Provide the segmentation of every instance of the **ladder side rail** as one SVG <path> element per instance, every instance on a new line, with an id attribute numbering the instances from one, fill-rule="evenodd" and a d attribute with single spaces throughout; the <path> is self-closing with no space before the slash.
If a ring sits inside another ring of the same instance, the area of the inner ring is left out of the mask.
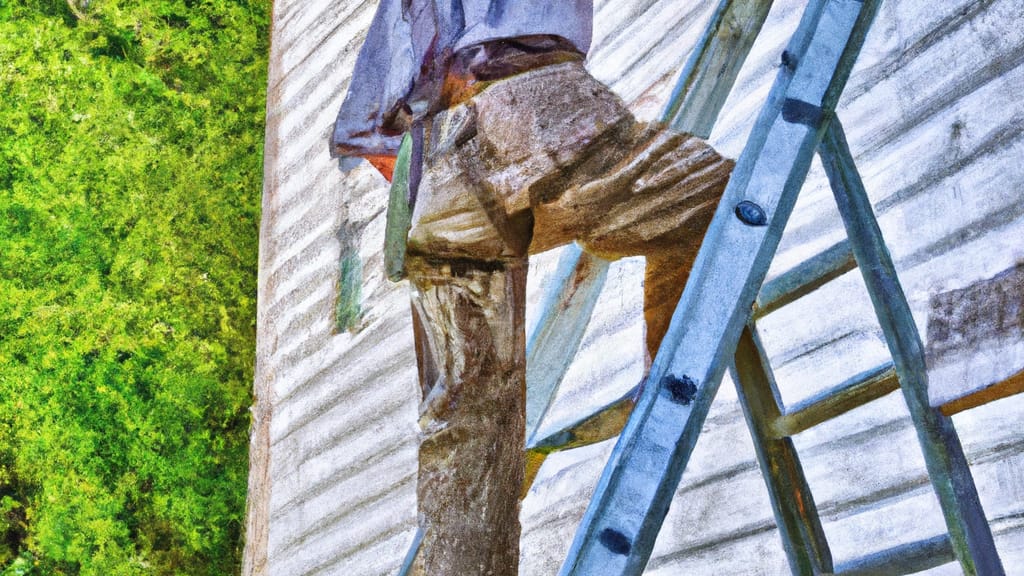
<path id="1" fill-rule="evenodd" d="M 735 354 L 735 363 L 731 370 L 762 474 L 769 492 L 772 508 L 792 574 L 804 576 L 833 573 L 833 561 L 826 537 L 797 453 L 791 438 L 773 436 L 772 425 L 781 415 L 778 389 L 755 328 L 751 322 L 743 329 Z"/>
<path id="2" fill-rule="evenodd" d="M 820 150 L 821 158 L 868 292 L 887 342 L 906 402 L 915 426 L 924 455 L 927 469 L 944 515 L 953 549 L 967 575 L 1002 576 L 1004 572 L 965 456 L 952 420 L 931 405 L 928 396 L 928 381 L 922 342 L 868 197 L 853 160 L 841 124 L 834 118 L 828 125 Z"/>
<path id="3" fill-rule="evenodd" d="M 704 31 L 697 48 L 691 54 L 681 73 L 661 120 L 676 130 L 704 138 L 708 138 L 742 67 L 762 27 L 773 4 L 773 0 L 721 0 Z"/>
<path id="4" fill-rule="evenodd" d="M 606 466 L 562 568 L 560 575 L 640 574 L 649 559 L 658 532 L 728 362 L 769 265 L 821 137 L 823 126 L 848 76 L 878 7 L 878 0 L 812 0 L 782 59 L 784 63 L 745 147 L 697 257 L 697 261 L 650 374 L 647 385 Z"/>

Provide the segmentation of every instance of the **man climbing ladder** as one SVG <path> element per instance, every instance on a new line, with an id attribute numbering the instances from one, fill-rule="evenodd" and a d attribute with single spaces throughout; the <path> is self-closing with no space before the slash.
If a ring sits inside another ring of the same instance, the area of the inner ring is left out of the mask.
<path id="1" fill-rule="evenodd" d="M 423 401 L 420 408 L 419 520 L 424 540 L 415 570 L 431 575 L 468 574 L 516 575 L 518 571 L 518 499 L 523 479 L 525 381 L 524 322 L 527 255 L 577 240 L 588 250 L 607 258 L 641 254 L 647 257 L 645 304 L 648 352 L 655 355 L 695 255 L 734 165 L 700 139 L 637 123 L 619 99 L 585 71 L 582 61 L 590 43 L 591 1 L 443 2 L 383 0 L 372 24 L 331 141 L 335 155 L 365 157 L 389 177 L 403 132 L 410 134 L 408 193 L 411 215 L 404 269 L 413 286 L 413 317 Z"/>

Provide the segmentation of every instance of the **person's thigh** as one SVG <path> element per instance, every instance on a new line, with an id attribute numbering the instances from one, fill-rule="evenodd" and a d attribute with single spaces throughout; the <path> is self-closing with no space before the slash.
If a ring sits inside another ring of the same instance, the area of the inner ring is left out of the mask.
<path id="1" fill-rule="evenodd" d="M 573 227 L 577 239 L 588 251 L 607 258 L 658 253 L 685 248 L 697 251 L 731 174 L 734 162 L 723 157 L 701 139 L 654 126 L 638 126 L 631 140 L 619 143 L 630 150 L 620 162 L 603 173 L 570 188 L 552 201 L 534 207 L 534 216 L 538 228 L 543 230 Z"/>
<path id="2" fill-rule="evenodd" d="M 529 244 L 538 233 L 542 240 L 535 244 L 545 249 L 572 241 L 581 230 L 567 221 L 564 226 L 538 229 L 533 216 L 533 207 L 559 197 L 567 189 L 605 173 L 625 156 L 635 122 L 619 98 L 587 73 L 580 63 L 563 63 L 527 72 L 496 82 L 463 104 L 427 119 L 422 175 L 408 241 L 409 253 L 449 258 L 496 259 L 521 256 L 538 250 Z"/>

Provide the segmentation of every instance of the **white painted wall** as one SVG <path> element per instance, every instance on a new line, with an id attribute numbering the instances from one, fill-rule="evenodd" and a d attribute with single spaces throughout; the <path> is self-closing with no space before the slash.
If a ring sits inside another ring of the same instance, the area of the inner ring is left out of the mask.
<path id="1" fill-rule="evenodd" d="M 387 185 L 368 165 L 343 175 L 327 155 L 327 137 L 376 2 L 353 0 L 277 0 L 274 10 L 260 268 L 257 391 L 256 446 L 269 447 L 269 469 L 254 458 L 250 514 L 267 528 L 265 575 L 393 575 L 412 537 L 415 522 L 416 408 L 418 394 L 406 286 L 384 280 L 381 255 Z M 838 109 L 922 334 L 926 335 L 934 296 L 988 279 L 1024 260 L 1024 0 L 887 1 L 883 5 Z M 896 393 L 795 438 L 837 562 L 944 530 L 902 398 Z M 784 574 L 787 566 L 732 384 L 723 383 L 647 569 L 648 574 Z M 794 402 L 888 359 L 859 276 L 855 272 L 760 322 L 787 403 Z M 671 0 L 598 0 L 589 68 L 624 98 L 641 118 L 655 119 L 715 3 Z M 641 260 L 616 262 L 583 346 L 543 427 L 550 431 L 632 387 L 642 374 Z M 1020 394 L 955 416 L 1007 573 L 1024 575 L 1024 397 Z M 555 574 L 612 446 L 607 443 L 550 457 L 523 505 L 522 575 Z M 737 156 L 772 81 L 780 54 L 800 17 L 804 1 L 777 0 L 711 139 L 726 155 Z M 930 357 L 933 402 L 939 404 L 1024 369 L 1024 337 L 991 334 L 981 325 L 973 346 Z M 777 274 L 843 238 L 821 166 L 813 167 L 769 276 Z M 333 320 L 343 228 L 363 261 L 362 322 L 355 332 L 336 333 Z M 558 255 L 545 253 L 531 263 L 530 315 Z M 930 573 L 959 574 L 955 564 Z"/>

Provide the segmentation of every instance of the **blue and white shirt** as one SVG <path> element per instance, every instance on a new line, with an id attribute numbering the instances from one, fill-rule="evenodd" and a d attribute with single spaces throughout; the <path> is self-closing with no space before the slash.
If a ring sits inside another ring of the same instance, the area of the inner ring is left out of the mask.
<path id="1" fill-rule="evenodd" d="M 331 140 L 332 156 L 384 155 L 397 153 L 402 135 L 387 123 L 397 110 L 404 109 L 415 118 L 425 113 L 438 95 L 447 60 L 460 49 L 484 42 L 527 36 L 548 35 L 564 38 L 584 55 L 589 48 L 592 34 L 593 0 L 381 0 L 356 63 L 349 89 L 338 115 Z"/>

